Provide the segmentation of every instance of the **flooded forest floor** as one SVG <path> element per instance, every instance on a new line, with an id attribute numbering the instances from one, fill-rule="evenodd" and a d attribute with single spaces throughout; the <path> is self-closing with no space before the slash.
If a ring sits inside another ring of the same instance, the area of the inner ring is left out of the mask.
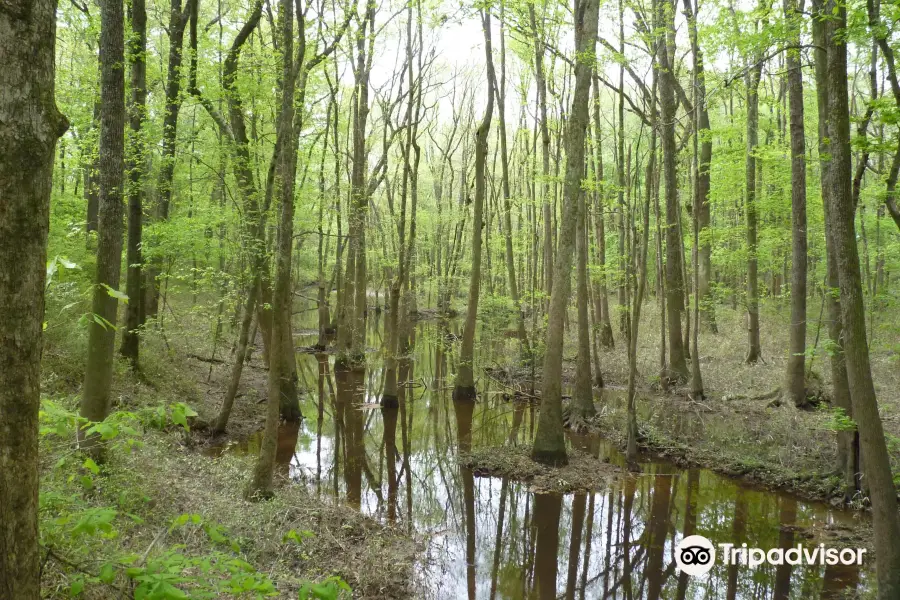
<path id="1" fill-rule="evenodd" d="M 96 506 L 111 503 L 140 520 L 125 525 L 115 541 L 124 551 L 153 556 L 184 544 L 183 552 L 207 553 L 217 545 L 203 537 L 166 529 L 181 514 L 198 514 L 216 521 L 239 546 L 239 556 L 276 581 L 279 597 L 294 598 L 303 582 L 339 576 L 353 588 L 355 598 L 426 598 L 558 596 L 578 588 L 582 597 L 600 597 L 633 576 L 663 590 L 680 583 L 665 560 L 674 549 L 651 541 L 696 527 L 724 542 L 732 534 L 768 548 L 797 539 L 851 546 L 871 546 L 868 519 L 841 508 L 835 464 L 834 413 L 826 403 L 810 413 L 759 398 L 782 384 L 786 355 L 788 323 L 784 308 L 766 304 L 762 315 L 763 363 L 745 365 L 746 333 L 740 312 L 721 307 L 717 315 L 719 333 L 700 332 L 700 354 L 707 398 L 691 401 L 683 389 L 659 392 L 659 324 L 652 309 L 641 324 L 638 347 L 639 417 L 643 472 L 636 476 L 625 471 L 617 447 L 624 446 L 627 364 L 624 340 L 616 330 L 615 348 L 599 352 L 605 387 L 595 389 L 597 435 L 570 437 L 573 460 L 565 473 L 537 467 L 527 456 L 536 422 L 540 369 L 523 368 L 507 323 L 482 322 L 476 360 L 479 364 L 478 401 L 470 407 L 450 400 L 461 319 L 442 324 L 429 317 L 411 329 L 412 353 L 401 363 L 402 399 L 399 415 L 379 407 L 384 316 L 371 312 L 367 372 L 351 376 L 335 373 L 329 355 L 297 352 L 303 424 L 280 430 L 275 500 L 250 504 L 241 497 L 259 447 L 266 395 L 266 372 L 258 336 L 245 370 L 226 435 L 211 438 L 202 425 L 216 416 L 230 372 L 230 333 L 214 350 L 210 345 L 208 315 L 194 314 L 186 300 L 174 306 L 163 330 L 145 334 L 140 376 L 118 365 L 114 384 L 118 410 L 144 414 L 183 401 L 199 413 L 189 433 L 178 427 L 145 427 L 139 448 L 111 454 L 100 482 L 86 500 Z M 50 331 L 44 353 L 44 393 L 77 411 L 77 390 L 82 380 L 83 332 Z M 896 472 L 900 472 L 900 369 L 897 352 L 886 340 L 897 333 L 885 324 L 872 342 L 873 375 Z M 786 580 L 812 598 L 829 590 L 868 591 L 869 571 L 842 573 L 812 569 L 789 572 Z M 785 577 L 773 569 L 765 577 L 716 571 L 707 583 L 691 582 L 687 598 L 716 597 L 733 578 L 750 598 Z M 44 490 L 67 495 L 74 485 L 57 475 L 53 464 L 70 450 L 65 443 L 43 439 Z M 295 325 L 295 345 L 301 349 L 316 342 L 315 311 L 301 310 Z M 574 330 L 568 331 L 564 362 L 567 379 L 574 379 Z M 812 353 L 812 368 L 829 387 L 827 356 L 820 350 Z M 72 569 L 50 565 L 50 577 L 63 585 Z M 605 557 L 589 561 L 593 538 L 594 555 L 605 547 Z"/>

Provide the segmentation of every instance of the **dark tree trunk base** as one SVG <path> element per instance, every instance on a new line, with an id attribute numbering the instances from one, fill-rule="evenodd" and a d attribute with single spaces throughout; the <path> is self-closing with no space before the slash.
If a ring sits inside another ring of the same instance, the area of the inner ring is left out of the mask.
<path id="1" fill-rule="evenodd" d="M 475 402 L 477 395 L 477 391 L 475 386 L 455 386 L 452 397 L 454 402 Z"/>
<path id="2" fill-rule="evenodd" d="M 547 466 L 554 467 L 562 467 L 568 465 L 568 457 L 566 451 L 547 451 L 535 449 L 531 455 L 532 460 Z"/>

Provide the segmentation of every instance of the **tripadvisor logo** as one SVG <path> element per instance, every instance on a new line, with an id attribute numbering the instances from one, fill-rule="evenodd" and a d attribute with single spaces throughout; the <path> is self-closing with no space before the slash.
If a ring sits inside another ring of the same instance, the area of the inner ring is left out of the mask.
<path id="1" fill-rule="evenodd" d="M 705 537 L 698 535 L 692 535 L 683 538 L 676 548 L 675 555 L 676 564 L 680 571 L 693 576 L 703 575 L 710 571 L 714 563 L 716 552 L 712 543 Z"/>
<path id="2" fill-rule="evenodd" d="M 759 548 L 749 548 L 746 543 L 738 547 L 730 543 L 720 543 L 721 555 L 725 565 L 744 565 L 754 568 L 762 564 L 779 565 L 785 564 L 796 565 L 861 565 L 867 549 L 835 548 L 826 548 L 824 543 L 810 549 L 799 545 L 788 548 L 776 548 L 766 551 Z M 707 538 L 697 535 L 684 537 L 676 548 L 675 555 L 676 565 L 680 571 L 693 576 L 704 575 L 711 570 L 716 558 L 716 549 Z"/>

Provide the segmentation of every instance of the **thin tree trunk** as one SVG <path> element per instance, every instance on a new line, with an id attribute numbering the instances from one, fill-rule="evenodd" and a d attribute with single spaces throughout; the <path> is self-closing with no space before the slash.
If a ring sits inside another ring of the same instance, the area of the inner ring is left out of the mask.
<path id="1" fill-rule="evenodd" d="M 790 120 L 792 228 L 791 310 L 790 351 L 787 364 L 785 388 L 789 400 L 798 408 L 808 405 L 805 385 L 807 248 L 805 131 L 802 80 L 799 51 L 790 49 L 786 51 L 787 84 L 790 107 Z M 803 0 L 784 0 L 785 19 L 790 23 L 793 42 L 799 44 L 800 34 L 798 17 L 803 8 Z"/>
<path id="2" fill-rule="evenodd" d="M 746 193 L 745 202 L 747 247 L 748 251 L 747 268 L 748 353 L 745 362 L 752 364 L 762 359 L 760 338 L 758 299 L 757 218 L 757 159 L 756 155 L 758 143 L 759 104 L 758 89 L 760 83 L 763 61 L 759 59 L 755 64 L 749 65 L 745 76 L 745 84 L 747 92 L 746 157 L 745 182 Z"/>
<path id="3" fill-rule="evenodd" d="M 466 318 L 460 352 L 459 366 L 454 391 L 454 400 L 474 400 L 475 392 L 473 364 L 474 354 L 474 344 L 481 276 L 483 207 L 486 194 L 486 167 L 488 147 L 488 137 L 491 125 L 494 102 L 494 94 L 489 92 L 495 87 L 495 77 L 491 55 L 491 31 L 489 11 L 483 11 L 481 15 L 484 38 L 489 93 L 484 115 L 475 135 L 475 195 L 473 205 L 472 250 L 472 261 Z"/>
<path id="4" fill-rule="evenodd" d="M 684 309 L 684 283 L 681 261 L 679 226 L 680 218 L 677 199 L 677 150 L 675 140 L 675 118 L 676 114 L 674 64 L 675 60 L 674 25 L 669 9 L 662 9 L 666 20 L 659 41 L 660 72 L 659 87 L 661 114 L 661 129 L 666 215 L 666 251 L 665 270 L 666 304 L 668 315 L 669 376 L 677 381 L 687 381 L 688 373 L 683 343 L 681 320 Z"/>
<path id="5" fill-rule="evenodd" d="M 181 0 L 171 0 L 168 31 L 169 35 L 169 49 L 165 91 L 165 101 L 162 136 L 162 154 L 160 164 L 160 173 L 157 186 L 158 194 L 158 203 L 156 209 L 156 218 L 163 221 L 168 220 L 172 195 L 175 163 L 178 117 L 182 103 L 181 86 L 184 32 L 190 16 L 195 0 L 188 0 L 188 4 L 182 9 Z M 146 268 L 144 285 L 146 296 L 144 312 L 147 318 L 155 318 L 158 313 L 159 292 L 157 279 L 160 275 L 161 267 L 159 262 L 155 262 Z"/>
<path id="6" fill-rule="evenodd" d="M 124 328 L 120 352 L 130 363 L 133 369 L 137 369 L 139 364 L 139 328 L 143 321 L 142 255 L 143 187 L 146 167 L 145 148 L 142 131 L 142 125 L 146 110 L 146 16 L 145 0 L 130 0 L 130 16 L 132 31 L 129 46 L 129 60 L 131 67 L 131 101 L 129 119 L 131 134 L 130 154 L 127 167 L 129 178 L 127 190 L 128 216 L 126 266 L 126 293 L 129 299 L 126 306 Z"/>
<path id="7" fill-rule="evenodd" d="M 556 282 L 551 296 L 542 382 L 542 397 L 540 415 L 531 458 L 546 464 L 561 465 L 568 463 L 563 430 L 561 396 L 562 357 L 564 324 L 571 285 L 571 271 L 577 233 L 577 219 L 584 168 L 584 148 L 587 128 L 589 124 L 589 106 L 592 68 L 586 57 L 593 57 L 597 38 L 598 16 L 598 0 L 582 0 L 574 2 L 576 61 L 575 69 L 575 85 L 571 111 L 567 118 L 566 140 L 566 164 L 563 207 L 554 278 Z"/>

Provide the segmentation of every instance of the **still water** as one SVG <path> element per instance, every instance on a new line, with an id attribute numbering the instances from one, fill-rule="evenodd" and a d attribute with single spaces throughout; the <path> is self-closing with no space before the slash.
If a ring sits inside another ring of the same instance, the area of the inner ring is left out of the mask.
<path id="1" fill-rule="evenodd" d="M 436 599 L 669 599 L 764 599 L 851 598 L 871 593 L 873 566 L 726 566 L 720 559 L 705 577 L 689 577 L 675 569 L 675 545 L 685 536 L 699 533 L 712 541 L 767 549 L 815 545 L 807 531 L 849 527 L 856 516 L 821 504 L 801 502 L 788 495 L 757 489 L 702 469 L 684 469 L 645 456 L 640 473 L 617 480 L 612 489 L 589 494 L 543 494 L 530 491 L 527 484 L 502 478 L 476 476 L 456 462 L 457 451 L 482 446 L 529 445 L 536 423 L 537 407 L 508 399 L 507 389 L 488 378 L 481 378 L 477 404 L 453 402 L 452 391 L 457 349 L 453 341 L 456 323 L 420 322 L 410 335 L 410 355 L 399 364 L 400 408 L 383 410 L 378 404 L 385 375 L 381 367 L 382 319 L 373 318 L 369 333 L 369 369 L 363 372 L 334 372 L 332 355 L 297 354 L 305 419 L 299 427 L 281 427 L 277 468 L 299 484 L 311 486 L 320 496 L 341 502 L 425 540 L 427 549 L 417 566 L 417 597 Z M 518 341 L 484 332 L 476 359 L 482 367 L 504 362 L 515 353 Z M 619 452 L 599 438 L 572 437 L 569 442 L 615 464 L 623 462 Z M 259 435 L 228 448 L 235 451 L 257 452 Z M 314 344 L 316 335 L 300 336 L 297 345 Z M 614 399 L 597 396 L 598 405 Z"/>

